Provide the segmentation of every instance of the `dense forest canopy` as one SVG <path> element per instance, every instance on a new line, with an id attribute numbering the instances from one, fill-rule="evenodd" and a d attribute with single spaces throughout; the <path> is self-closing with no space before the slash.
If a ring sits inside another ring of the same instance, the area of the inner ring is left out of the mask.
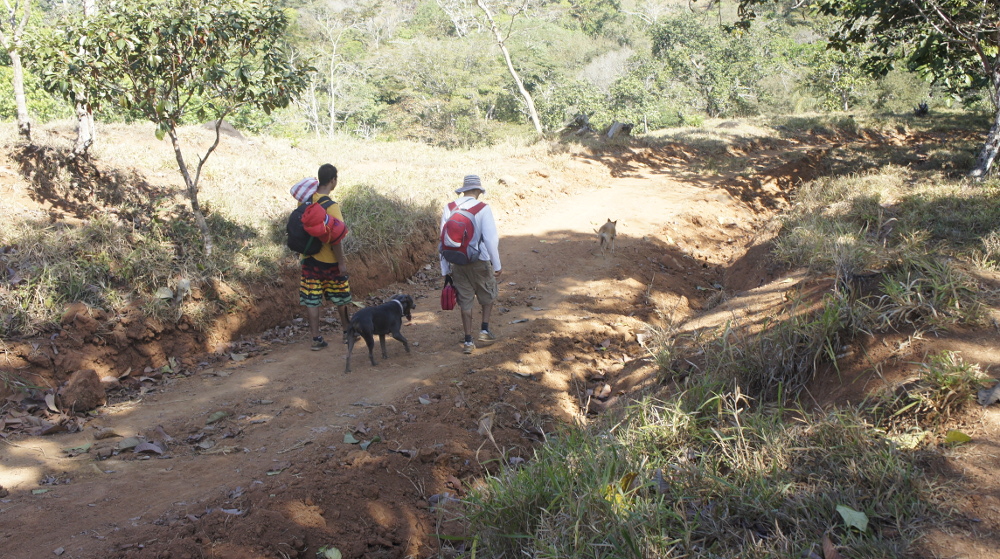
<path id="1" fill-rule="evenodd" d="M 922 102 L 945 105 L 957 98 L 929 84 L 916 69 L 882 67 L 874 75 L 864 63 L 878 45 L 863 41 L 831 45 L 828 38 L 843 22 L 836 10 L 816 10 L 807 2 L 758 2 L 756 17 L 742 26 L 737 2 L 666 0 L 482 0 L 493 13 L 512 64 L 536 108 L 544 132 L 557 132 L 578 114 L 586 114 L 596 130 L 616 121 L 634 123 L 639 131 L 698 123 L 706 119 L 826 110 L 871 110 L 905 114 Z M 507 134 L 532 133 L 527 104 L 506 66 L 484 13 L 475 0 L 286 0 L 274 2 L 288 15 L 287 51 L 294 61 L 314 68 L 306 87 L 290 107 L 266 113 L 247 105 L 227 117 L 242 129 L 282 135 L 347 134 L 376 139 L 414 139 L 448 147 L 490 143 Z M 84 0 L 42 0 L 31 4 L 27 51 L 69 20 L 82 17 Z M 31 117 L 40 120 L 72 116 L 72 108 L 41 88 L 38 60 L 26 65 L 25 85 Z M 104 103 L 96 114 L 98 121 L 132 120 L 138 115 L 126 104 Z M 16 116 L 11 80 L 0 81 L 0 115 L 10 120 Z M 99 11 L 113 8 L 114 0 L 87 0 Z M 963 91 L 966 101 L 978 102 L 985 88 Z M 129 0 L 133 3 L 155 4 L 160 0 Z"/>

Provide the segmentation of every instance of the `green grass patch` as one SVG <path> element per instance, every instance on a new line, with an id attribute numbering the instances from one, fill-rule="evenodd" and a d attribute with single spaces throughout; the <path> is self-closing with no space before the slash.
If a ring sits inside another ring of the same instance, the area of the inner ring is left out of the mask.
<path id="1" fill-rule="evenodd" d="M 874 425 L 896 436 L 916 430 L 932 430 L 939 429 L 975 402 L 978 390 L 983 387 L 986 378 L 978 364 L 965 361 L 956 352 L 942 351 L 929 357 L 928 361 L 921 364 L 921 370 L 918 378 L 875 397 L 870 403 L 867 411 Z"/>
<path id="2" fill-rule="evenodd" d="M 921 494 L 922 481 L 909 456 L 897 451 L 858 415 L 848 411 L 825 415 L 800 414 L 799 421 L 787 422 L 781 409 L 751 408 L 739 392 L 711 392 L 692 398 L 682 395 L 663 401 L 649 400 L 630 408 L 623 418 L 611 418 L 584 430 L 566 429 L 539 450 L 523 469 L 509 469 L 487 480 L 485 488 L 471 496 L 468 505 L 469 534 L 474 534 L 478 557 L 797 557 L 819 552 L 823 535 L 828 533 L 846 557 L 902 556 L 913 541 L 920 524 L 930 512 Z M 866 531 L 847 526 L 837 511 L 840 505 L 863 513 L 869 522 Z"/>

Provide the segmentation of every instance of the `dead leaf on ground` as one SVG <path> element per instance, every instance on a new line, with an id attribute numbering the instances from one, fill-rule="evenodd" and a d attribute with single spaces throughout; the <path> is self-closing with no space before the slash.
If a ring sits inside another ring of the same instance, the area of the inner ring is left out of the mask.
<path id="1" fill-rule="evenodd" d="M 456 491 L 456 493 L 460 495 L 462 491 L 462 483 L 457 477 L 453 476 L 449 476 L 446 480 L 446 485 L 450 487 Z"/>
<path id="2" fill-rule="evenodd" d="M 56 413 L 61 413 L 55 402 L 55 395 L 52 393 L 47 393 L 44 397 L 45 403 L 49 410 Z"/>
<path id="3" fill-rule="evenodd" d="M 117 443 L 116 448 L 120 451 L 133 449 L 145 441 L 137 437 L 128 437 Z"/>
<path id="4" fill-rule="evenodd" d="M 93 446 L 91 442 L 83 445 L 75 447 L 63 449 L 63 450 L 67 455 L 69 457 L 73 457 L 89 452 L 90 448 Z"/>
<path id="5" fill-rule="evenodd" d="M 374 436 L 371 440 L 360 443 L 359 447 L 363 450 L 367 450 L 371 444 L 377 443 L 382 441 L 380 436 Z"/>
<path id="6" fill-rule="evenodd" d="M 113 428 L 99 428 L 94 436 L 95 440 L 102 440 L 115 437 L 121 437 L 121 435 L 115 432 Z"/>
<path id="7" fill-rule="evenodd" d="M 490 412 L 480 418 L 477 431 L 481 435 L 487 436 L 495 445 L 495 440 L 493 436 L 492 431 L 494 420 L 494 413 Z"/>
<path id="8" fill-rule="evenodd" d="M 155 430 L 156 435 L 165 443 L 170 443 L 174 441 L 173 437 L 166 433 L 164 429 L 161 425 L 158 425 Z"/>
<path id="9" fill-rule="evenodd" d="M 390 452 L 398 453 L 408 458 L 414 458 L 417 454 L 416 450 L 408 449 L 401 449 L 391 450 L 390 448 Z"/>
<path id="10" fill-rule="evenodd" d="M 824 559 L 843 559 L 841 554 L 837 551 L 836 547 L 828 535 L 824 535 L 822 543 L 824 555 Z"/>
<path id="11" fill-rule="evenodd" d="M 998 383 L 989 389 L 982 389 L 978 391 L 978 402 L 983 406 L 988 406 L 1000 401 L 1000 383 Z"/>
<path id="12" fill-rule="evenodd" d="M 139 454 L 142 453 L 154 453 L 158 455 L 162 455 L 165 451 L 160 445 L 155 442 L 143 442 L 133 448 L 133 453 Z"/>

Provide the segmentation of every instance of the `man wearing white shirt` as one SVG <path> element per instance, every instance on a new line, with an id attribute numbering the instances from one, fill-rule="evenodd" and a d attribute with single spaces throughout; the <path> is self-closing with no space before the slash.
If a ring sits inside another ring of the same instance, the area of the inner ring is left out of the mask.
<path id="1" fill-rule="evenodd" d="M 478 200 L 485 192 L 478 175 L 469 175 L 464 178 L 463 185 L 454 191 L 461 196 L 446 206 L 442 214 L 441 229 L 444 238 L 445 227 L 452 215 L 461 211 L 475 222 L 475 239 L 468 247 L 469 263 L 461 264 L 448 260 L 442 243 L 441 267 L 442 275 L 451 276 L 457 293 L 458 304 L 461 310 L 464 333 L 463 353 L 471 355 L 477 344 L 484 346 L 493 343 L 496 338 L 488 326 L 494 301 L 498 294 L 497 277 L 501 275 L 501 264 L 498 249 L 499 238 L 492 210 L 488 205 Z M 482 323 L 475 342 L 473 338 L 473 305 L 477 298 L 482 308 Z"/>

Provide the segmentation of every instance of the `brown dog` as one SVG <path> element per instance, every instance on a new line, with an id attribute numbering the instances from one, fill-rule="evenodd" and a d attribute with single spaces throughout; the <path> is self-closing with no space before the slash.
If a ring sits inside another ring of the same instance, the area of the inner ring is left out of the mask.
<path id="1" fill-rule="evenodd" d="M 606 248 L 610 247 L 611 253 L 614 254 L 615 250 L 616 228 L 617 220 L 613 221 L 609 218 L 607 222 L 598 229 L 596 230 L 602 254 L 604 257 Z"/>

